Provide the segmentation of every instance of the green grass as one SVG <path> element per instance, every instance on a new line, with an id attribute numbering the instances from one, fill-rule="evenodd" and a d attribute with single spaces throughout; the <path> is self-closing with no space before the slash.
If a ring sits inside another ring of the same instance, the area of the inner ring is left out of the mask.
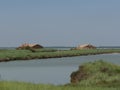
<path id="1" fill-rule="evenodd" d="M 51 58 L 67 57 L 75 56 L 90 55 L 102 54 L 109 53 L 120 53 L 120 49 L 96 49 L 80 50 L 62 50 L 48 49 L 44 48 L 46 49 L 40 49 L 34 50 L 34 52 L 30 50 L 0 50 L 0 61 L 4 61 L 19 60 L 23 60 L 36 59 Z"/>
<path id="2" fill-rule="evenodd" d="M 79 69 L 71 74 L 71 82 L 76 85 L 81 86 L 95 86 L 110 87 L 119 87 L 120 89 L 120 66 L 118 65 L 113 64 L 111 63 L 105 62 L 101 60 L 99 61 L 98 61 L 86 63 L 80 66 Z"/>
<path id="3" fill-rule="evenodd" d="M 61 86 L 49 85 L 40 84 L 36 84 L 21 82 L 13 82 L 1 81 L 0 84 L 0 90 L 120 90 L 120 88 L 110 87 L 86 87 L 72 86 L 63 86 L 65 85 Z"/>

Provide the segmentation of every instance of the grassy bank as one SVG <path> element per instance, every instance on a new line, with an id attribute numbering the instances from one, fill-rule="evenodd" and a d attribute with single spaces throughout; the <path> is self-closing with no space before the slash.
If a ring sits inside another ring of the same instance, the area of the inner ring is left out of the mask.
<path id="1" fill-rule="evenodd" d="M 1 81 L 0 84 L 0 90 L 120 90 L 120 88 L 110 87 L 86 87 L 72 86 L 59 86 L 51 85 L 37 84 L 28 83 L 20 82 L 11 82 Z"/>
<path id="2" fill-rule="evenodd" d="M 90 86 L 107 87 L 119 87 L 120 89 L 120 66 L 118 65 L 113 64 L 111 63 L 105 62 L 101 60 L 100 61 L 90 62 L 84 64 L 80 66 L 79 65 L 79 69 L 71 74 L 71 83 L 74 85 L 89 87 Z"/>
<path id="3" fill-rule="evenodd" d="M 111 53 L 120 53 L 120 49 L 97 49 L 81 50 L 63 50 L 59 51 L 61 50 L 47 49 L 40 49 L 38 50 L 33 50 L 35 51 L 31 50 L 0 50 L 0 59 L 1 63 L 3 61 L 20 60 L 23 60 L 36 59 L 52 58 L 67 57 L 77 56 L 88 55 L 104 54 Z"/>

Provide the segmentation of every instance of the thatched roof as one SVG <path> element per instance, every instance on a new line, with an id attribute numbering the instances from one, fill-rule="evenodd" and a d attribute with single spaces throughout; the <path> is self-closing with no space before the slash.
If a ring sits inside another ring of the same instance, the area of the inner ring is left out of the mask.
<path id="1" fill-rule="evenodd" d="M 38 44 L 30 44 L 27 43 L 23 44 L 16 49 L 21 49 L 32 48 L 37 49 L 42 48 L 44 47 Z"/>
<path id="2" fill-rule="evenodd" d="M 96 47 L 90 44 L 82 44 L 84 45 L 80 45 L 75 48 L 77 49 L 96 49 Z"/>

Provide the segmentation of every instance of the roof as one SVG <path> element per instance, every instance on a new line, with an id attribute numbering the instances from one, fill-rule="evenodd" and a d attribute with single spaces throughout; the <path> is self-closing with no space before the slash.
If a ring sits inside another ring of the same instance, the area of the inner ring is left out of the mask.
<path id="1" fill-rule="evenodd" d="M 89 49 L 92 48 L 96 48 L 96 47 L 90 44 L 82 44 L 84 45 L 80 45 L 76 48 L 78 49 L 89 48 Z"/>
<path id="2" fill-rule="evenodd" d="M 89 44 L 82 44 L 84 45 L 81 45 L 77 46 L 82 48 L 83 47 L 89 46 L 93 46 Z"/>
<path id="3" fill-rule="evenodd" d="M 44 47 L 38 44 L 30 44 L 27 43 L 23 44 L 17 48 L 21 49 L 20 48 L 22 49 L 23 47 L 23 49 L 27 47 L 36 48 L 42 48 Z"/>

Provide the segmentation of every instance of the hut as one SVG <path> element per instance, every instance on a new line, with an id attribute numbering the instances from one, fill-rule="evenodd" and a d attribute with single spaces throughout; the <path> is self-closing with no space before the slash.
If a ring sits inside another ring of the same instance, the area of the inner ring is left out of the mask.
<path id="1" fill-rule="evenodd" d="M 96 49 L 96 47 L 90 44 L 82 44 L 84 45 L 80 45 L 75 48 L 77 49 Z"/>
<path id="2" fill-rule="evenodd" d="M 28 49 L 26 48 L 38 49 L 42 48 L 44 47 L 38 44 L 30 44 L 27 43 L 23 44 L 16 49 Z"/>

